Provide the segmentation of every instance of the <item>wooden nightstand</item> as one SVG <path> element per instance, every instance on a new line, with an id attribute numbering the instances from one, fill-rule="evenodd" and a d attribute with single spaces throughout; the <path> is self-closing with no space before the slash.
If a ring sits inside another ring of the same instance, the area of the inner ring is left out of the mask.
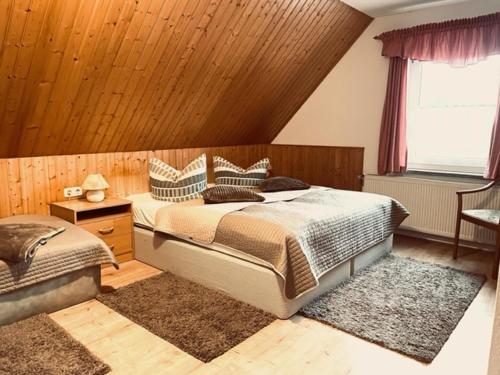
<path id="1" fill-rule="evenodd" d="M 103 201 L 98 203 L 91 203 L 85 200 L 73 200 L 51 203 L 50 207 L 51 215 L 59 217 L 80 227 L 103 239 L 112 250 L 116 257 L 119 263 L 134 259 L 134 251 L 132 207 L 132 202 L 124 199 L 116 198 L 108 198 Z"/>

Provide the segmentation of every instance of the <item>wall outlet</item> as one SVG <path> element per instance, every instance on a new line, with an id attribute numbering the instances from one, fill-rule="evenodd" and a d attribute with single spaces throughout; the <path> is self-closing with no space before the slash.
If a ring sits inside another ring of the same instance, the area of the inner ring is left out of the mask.
<path id="1" fill-rule="evenodd" d="M 83 193 L 83 192 L 81 187 L 66 187 L 63 192 L 65 198 L 69 198 L 81 196 Z"/>

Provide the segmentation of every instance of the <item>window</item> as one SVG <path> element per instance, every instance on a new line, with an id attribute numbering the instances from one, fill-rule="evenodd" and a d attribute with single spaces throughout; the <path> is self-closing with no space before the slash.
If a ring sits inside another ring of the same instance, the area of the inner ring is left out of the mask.
<path id="1" fill-rule="evenodd" d="M 494 120 L 500 80 L 500 54 L 476 64 L 463 67 L 453 67 L 447 64 L 428 62 L 413 62 L 409 63 L 407 110 L 408 170 L 414 170 L 474 174 L 482 174 L 488 157 L 492 128 Z"/>

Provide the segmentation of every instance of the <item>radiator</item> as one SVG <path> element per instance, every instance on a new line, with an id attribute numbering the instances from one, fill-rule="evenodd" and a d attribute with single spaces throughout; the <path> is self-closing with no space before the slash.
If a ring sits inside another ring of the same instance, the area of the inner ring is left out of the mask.
<path id="1" fill-rule="evenodd" d="M 386 195 L 395 198 L 408 208 L 410 215 L 401 225 L 401 229 L 420 232 L 421 233 L 444 237 L 454 237 L 457 203 L 456 190 L 471 189 L 485 185 L 483 183 L 464 183 L 409 177 L 391 177 L 367 175 L 363 191 Z M 500 209 L 500 189 L 496 187 L 488 191 L 464 196 L 464 209 L 471 208 L 483 208 Z M 461 239 L 474 242 L 491 244 L 495 244 L 495 233 L 490 230 L 462 221 Z"/>

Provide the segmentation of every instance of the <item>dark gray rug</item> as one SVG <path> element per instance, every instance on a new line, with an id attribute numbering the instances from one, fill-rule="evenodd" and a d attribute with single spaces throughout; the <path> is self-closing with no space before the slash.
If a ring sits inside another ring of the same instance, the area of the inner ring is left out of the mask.
<path id="1" fill-rule="evenodd" d="M 432 361 L 444 345 L 485 281 L 485 277 L 446 267 L 396 256 L 388 255 L 359 273 L 336 288 L 317 298 L 299 311 L 305 316 L 325 323 L 367 340 L 427 363 Z"/>
<path id="2" fill-rule="evenodd" d="M 107 374 L 111 369 L 89 352 L 84 346 L 74 339 L 63 329 L 46 315 L 42 314 L 8 325 L 0 327 L 0 374 L 33 375 L 49 374 L 54 375 L 74 375 L 78 374 L 95 375 Z"/>
<path id="3" fill-rule="evenodd" d="M 276 320 L 274 316 L 247 304 L 237 301 L 223 294 L 166 272 L 159 275 L 125 286 L 112 293 L 99 295 L 97 299 L 111 308 L 160 337 L 202 361 L 207 362 L 221 355 Z"/>

